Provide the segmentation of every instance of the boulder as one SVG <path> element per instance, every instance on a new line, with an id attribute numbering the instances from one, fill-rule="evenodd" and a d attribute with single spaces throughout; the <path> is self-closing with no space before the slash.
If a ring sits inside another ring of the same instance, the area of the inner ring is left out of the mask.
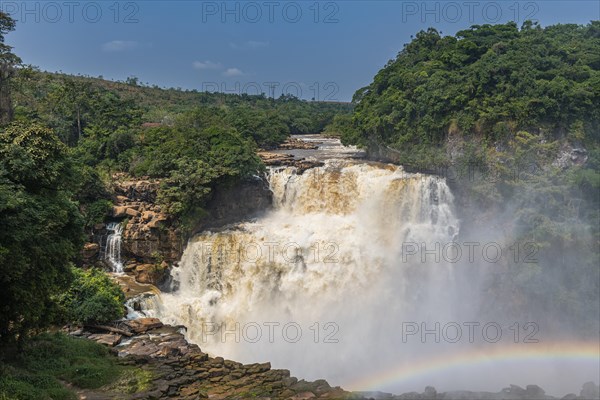
<path id="1" fill-rule="evenodd" d="M 126 217 L 127 216 L 132 217 L 136 217 L 140 215 L 140 212 L 133 208 L 129 207 L 125 210 Z"/>
<path id="2" fill-rule="evenodd" d="M 248 374 L 257 374 L 271 370 L 271 366 L 270 362 L 260 364 L 258 363 L 246 365 L 244 367 L 246 370 Z"/>
<path id="3" fill-rule="evenodd" d="M 112 212 L 112 216 L 116 218 L 123 218 L 127 216 L 127 210 L 128 208 L 124 206 L 114 206 Z"/>
<path id="4" fill-rule="evenodd" d="M 143 264 L 136 266 L 134 272 L 137 282 L 145 284 L 157 284 L 164 280 L 168 265 L 167 263 L 166 266 L 161 265 L 149 264 Z"/>
<path id="5" fill-rule="evenodd" d="M 151 264 L 140 264 L 142 265 L 137 265 L 134 271 L 136 279 L 139 283 L 150 283 L 153 281 L 153 277 L 155 268 L 155 266 Z"/>
<path id="6" fill-rule="evenodd" d="M 88 337 L 88 338 L 97 342 L 98 343 L 106 345 L 110 347 L 113 347 L 120 343 L 122 339 L 122 336 L 118 334 L 93 334 Z"/>
<path id="7" fill-rule="evenodd" d="M 125 321 L 124 323 L 129 329 L 135 333 L 143 333 L 147 331 L 152 329 L 161 328 L 164 324 L 157 318 L 137 318 L 139 319 Z"/>
<path id="8" fill-rule="evenodd" d="M 145 211 L 143 212 L 142 213 L 141 218 L 143 222 L 148 222 L 152 220 L 155 216 L 155 213 L 152 211 Z"/>
<path id="9" fill-rule="evenodd" d="M 128 197 L 120 195 L 117 195 L 116 198 L 118 204 L 122 204 L 128 201 L 129 201 Z"/>
<path id="10" fill-rule="evenodd" d="M 85 261 L 86 260 L 90 260 L 96 257 L 99 253 L 100 248 L 99 244 L 95 243 L 86 243 L 83 248 L 82 255 Z"/>

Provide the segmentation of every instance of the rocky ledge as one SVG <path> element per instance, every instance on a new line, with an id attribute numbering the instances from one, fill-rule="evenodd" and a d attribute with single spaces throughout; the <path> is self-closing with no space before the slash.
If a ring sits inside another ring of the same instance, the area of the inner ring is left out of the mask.
<path id="1" fill-rule="evenodd" d="M 279 149 L 283 150 L 300 149 L 311 150 L 318 149 L 320 142 L 310 142 L 290 137 L 285 141 L 277 146 Z"/>
<path id="2" fill-rule="evenodd" d="M 235 399 L 250 398 L 277 399 L 346 398 L 351 394 L 338 387 L 332 387 L 324 380 L 309 382 L 292 377 L 288 370 L 272 369 L 270 363 L 243 364 L 218 357 L 211 357 L 194 344 L 188 343 L 182 334 L 185 328 L 164 325 L 156 318 L 142 318 L 140 319 L 120 322 L 108 327 L 88 327 L 71 331 L 70 335 L 84 337 L 111 347 L 111 351 L 119 356 L 120 364 L 134 366 L 147 371 L 153 376 L 151 386 L 142 392 L 126 396 L 130 399 L 164 399 L 168 398 L 187 399 Z M 85 393 L 84 397 L 90 399 L 116 399 L 124 395 L 104 390 Z"/>
<path id="3" fill-rule="evenodd" d="M 296 167 L 299 173 L 301 174 L 308 169 L 316 167 L 323 166 L 322 162 L 297 157 L 292 154 L 288 154 L 274 151 L 260 150 L 258 155 L 266 166 L 289 166 Z M 309 142 L 291 137 L 277 146 L 275 150 L 314 150 L 318 149 L 320 142 Z"/>
<path id="4" fill-rule="evenodd" d="M 324 165 L 323 163 L 315 160 L 308 160 L 304 158 L 296 158 L 293 154 L 288 154 L 269 152 L 263 151 L 258 153 L 259 156 L 265 165 L 270 166 L 285 166 L 296 167 L 300 174 L 308 169 Z"/>

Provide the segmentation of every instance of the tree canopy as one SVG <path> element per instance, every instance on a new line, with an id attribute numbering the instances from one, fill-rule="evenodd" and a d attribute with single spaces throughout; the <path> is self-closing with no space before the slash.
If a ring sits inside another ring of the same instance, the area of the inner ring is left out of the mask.
<path id="1" fill-rule="evenodd" d="M 497 25 L 475 25 L 452 36 L 443 36 L 433 28 L 421 32 L 391 61 L 376 76 L 370 85 L 356 92 L 353 100 L 357 103 L 354 121 L 362 135 L 346 138 L 348 142 L 366 144 L 371 141 L 382 142 L 400 150 L 433 145 L 439 145 L 452 134 L 475 135 L 492 140 L 504 139 L 521 130 L 543 131 L 555 136 L 577 131 L 584 132 L 597 140 L 600 127 L 600 22 L 595 21 L 586 26 L 571 24 L 544 27 L 528 22 L 519 30 L 514 22 Z"/>
<path id="2" fill-rule="evenodd" d="M 0 294 L 0 341 L 9 341 L 47 323 L 52 305 L 50 298 L 55 291 L 68 287 L 70 275 L 70 264 L 78 253 L 83 241 L 83 222 L 76 203 L 73 201 L 72 164 L 67 156 L 67 148 L 50 129 L 36 124 L 15 123 L 0 131 L 0 219 L 2 223 L 0 230 L 0 285 L 3 289 Z"/>

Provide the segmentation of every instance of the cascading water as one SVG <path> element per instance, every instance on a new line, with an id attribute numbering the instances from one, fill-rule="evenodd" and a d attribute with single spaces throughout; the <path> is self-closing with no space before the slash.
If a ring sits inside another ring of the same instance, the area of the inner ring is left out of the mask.
<path id="1" fill-rule="evenodd" d="M 179 265 L 171 271 L 174 291 L 139 302 L 140 315 L 160 317 L 165 323 L 188 326 L 186 337 L 211 354 L 246 363 L 270 361 L 275 368 L 289 368 L 294 375 L 310 380 L 325 378 L 331 383 L 353 390 L 385 390 L 398 393 L 434 385 L 441 390 L 495 390 L 513 383 L 523 386 L 536 382 L 555 394 L 578 388 L 586 380 L 596 380 L 599 372 L 596 347 L 590 350 L 589 344 L 540 342 L 543 333 L 523 330 L 527 321 L 511 321 L 499 305 L 498 316 L 481 312 L 480 306 L 490 288 L 485 280 L 503 273 L 501 263 L 489 262 L 489 252 L 472 260 L 474 249 L 498 249 L 498 243 L 485 241 L 456 243 L 460 224 L 453 210 L 453 197 L 443 177 L 407 173 L 399 166 L 348 160 L 361 154 L 332 140 L 322 150 L 295 150 L 296 156 L 325 162 L 323 166 L 298 174 L 295 168 L 271 168 L 267 178 L 273 194 L 273 208 L 258 219 L 221 230 L 201 233 L 189 241 Z M 494 330 L 500 328 L 500 336 L 495 341 Z"/>
<path id="2" fill-rule="evenodd" d="M 402 263 L 402 243 L 432 244 L 451 241 L 458 233 L 459 223 L 453 212 L 453 197 L 443 178 L 403 172 L 402 167 L 337 160 L 328 162 L 322 167 L 310 169 L 299 175 L 294 168 L 271 169 L 268 178 L 274 198 L 274 209 L 261 218 L 221 232 L 206 232 L 196 237 L 188 244 L 179 267 L 173 270 L 173 278 L 179 288 L 174 294 L 162 294 L 162 307 L 147 311 L 168 323 L 187 325 L 189 337 L 207 351 L 244 362 L 269 361 L 307 378 L 325 377 L 338 384 L 373 364 L 373 357 L 382 344 L 392 345 L 398 337 L 393 332 L 399 319 L 413 320 L 425 310 L 437 310 L 425 319 L 434 319 L 442 314 L 451 319 L 452 309 L 446 298 L 451 295 L 452 268 L 450 264 Z M 398 361 L 382 354 L 377 356 L 381 363 Z"/>
<path id="3" fill-rule="evenodd" d="M 295 168 L 270 168 L 267 180 L 273 193 L 273 208 L 258 219 L 218 231 L 201 233 L 189 242 L 178 268 L 172 270 L 175 292 L 153 297 L 151 303 L 140 304 L 143 315 L 160 317 L 165 323 L 188 326 L 187 337 L 207 352 L 245 363 L 270 361 L 274 367 L 290 369 L 292 374 L 307 379 L 326 378 L 330 383 L 354 390 L 373 389 L 397 392 L 421 389 L 430 384 L 442 389 L 496 390 L 511 383 L 522 385 L 538 383 L 559 394 L 568 384 L 576 387 L 598 375 L 597 359 L 580 360 L 567 353 L 567 358 L 548 363 L 547 355 L 555 356 L 563 344 L 541 343 L 525 344 L 522 324 L 518 344 L 513 325 L 501 319 L 490 320 L 480 315 L 479 304 L 486 293 L 478 278 L 484 269 L 499 270 L 495 263 L 455 263 L 451 252 L 459 231 L 459 222 L 453 211 L 453 197 L 443 177 L 406 173 L 401 167 L 337 159 L 298 174 Z M 504 333 L 498 341 L 489 340 L 495 330 L 482 330 L 490 323 Z M 581 353 L 583 348 L 576 343 L 568 345 L 569 351 Z M 565 374 L 565 365 L 572 375 Z"/>
<path id="4" fill-rule="evenodd" d="M 121 259 L 121 251 L 122 235 L 123 227 L 118 223 L 114 222 L 108 224 L 106 228 L 109 233 L 106 242 L 104 256 L 105 254 L 105 259 L 109 264 L 114 272 L 119 273 L 123 273 L 123 265 Z"/>

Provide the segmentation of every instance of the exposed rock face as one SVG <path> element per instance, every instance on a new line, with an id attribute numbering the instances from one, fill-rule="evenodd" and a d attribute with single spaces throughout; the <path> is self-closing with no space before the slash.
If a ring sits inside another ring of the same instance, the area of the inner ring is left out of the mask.
<path id="1" fill-rule="evenodd" d="M 82 251 L 82 257 L 84 261 L 86 264 L 90 264 L 99 254 L 100 248 L 99 244 L 95 243 L 86 243 Z"/>
<path id="2" fill-rule="evenodd" d="M 271 207 L 272 201 L 272 194 L 265 180 L 259 177 L 252 179 L 248 179 L 233 186 L 227 187 L 222 186 L 215 190 L 211 198 L 208 202 L 206 206 L 207 215 L 198 222 L 192 233 L 196 233 L 209 228 L 218 228 L 247 219 L 260 214 Z"/>
<path id="3" fill-rule="evenodd" d="M 162 285 L 168 276 L 169 268 L 180 259 L 183 251 L 185 238 L 175 218 L 163 211 L 161 206 L 155 203 L 161 182 L 151 179 L 134 179 L 124 174 L 114 174 L 114 204 L 110 217 L 113 222 L 120 222 L 123 229 L 121 235 L 121 259 L 124 265 L 124 272 L 134 276 L 138 282 L 156 285 Z M 249 218 L 262 212 L 271 206 L 272 194 L 263 178 L 256 177 L 228 187 L 222 186 L 215 190 L 205 208 L 207 212 L 206 216 L 200 220 L 191 234 L 207 228 L 217 228 Z M 94 227 L 94 243 L 87 243 L 81 254 L 85 265 L 93 265 L 103 256 L 108 234 L 105 223 Z"/>
<path id="4" fill-rule="evenodd" d="M 587 150 L 582 147 L 574 146 L 568 143 L 564 143 L 561 147 L 555 159 L 552 164 L 553 166 L 558 167 L 562 169 L 567 169 L 573 166 L 579 166 L 584 164 L 587 162 L 588 158 Z"/>
<path id="5" fill-rule="evenodd" d="M 114 188 L 117 196 L 113 210 L 113 218 L 128 218 L 123 231 L 123 257 L 128 258 L 133 258 L 148 264 L 153 264 L 157 262 L 157 257 L 169 263 L 177 261 L 181 254 L 183 246 L 179 231 L 173 227 L 172 218 L 161 211 L 161 207 L 155 204 L 157 194 L 160 184 L 157 180 L 126 180 L 117 180 Z M 147 278 L 146 283 L 156 283 L 154 279 Z"/>
<path id="6" fill-rule="evenodd" d="M 129 219 L 123 231 L 123 257 L 128 258 L 134 258 L 144 264 L 156 264 L 158 256 L 169 265 L 179 260 L 184 246 L 182 234 L 178 229 L 174 228 L 175 222 L 171 216 L 161 211 L 161 207 L 155 203 L 160 183 L 155 180 L 120 180 L 115 184 L 116 204 L 113 210 L 113 218 Z M 214 191 L 206 206 L 207 215 L 197 224 L 195 231 L 210 228 L 221 227 L 248 218 L 269 208 L 271 204 L 271 193 L 265 181 L 257 177 L 229 187 L 220 187 Z M 149 269 L 148 265 L 134 269 L 140 273 L 140 278 L 147 283 L 157 283 L 156 278 L 148 275 Z"/>

